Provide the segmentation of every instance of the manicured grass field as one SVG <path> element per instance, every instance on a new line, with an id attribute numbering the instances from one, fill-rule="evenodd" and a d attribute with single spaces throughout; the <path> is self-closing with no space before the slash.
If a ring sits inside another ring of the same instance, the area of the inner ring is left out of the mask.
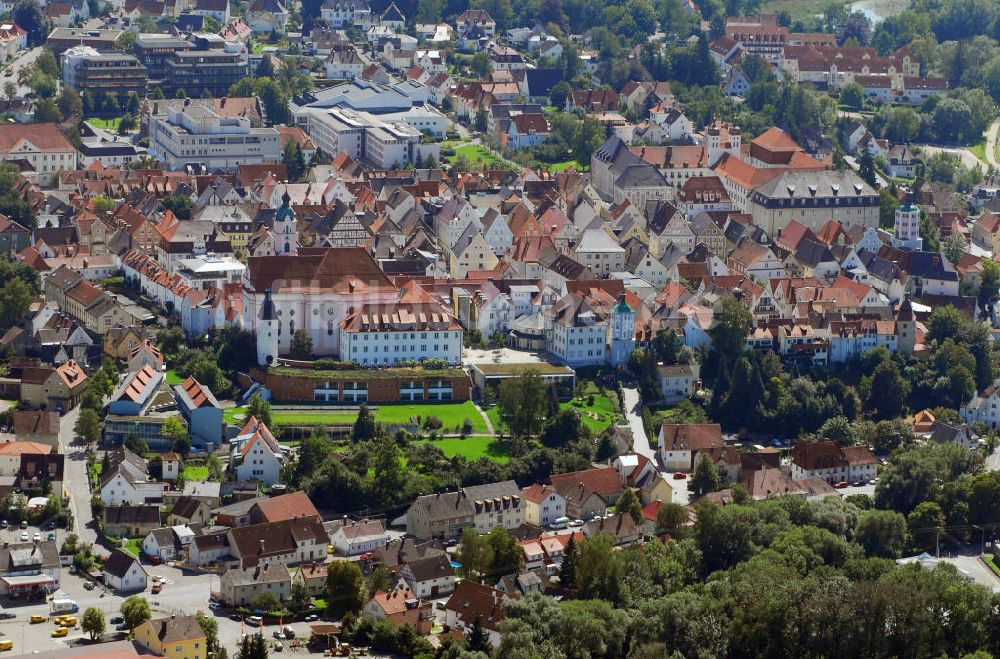
<path id="1" fill-rule="evenodd" d="M 167 385 L 174 385 L 183 383 L 185 379 L 176 373 L 175 369 L 168 369 L 165 373 L 165 377 Z"/>
<path id="2" fill-rule="evenodd" d="M 542 163 L 543 167 L 552 173 L 562 172 L 572 165 L 577 172 L 584 172 L 589 171 L 589 164 L 582 163 L 576 160 L 569 160 L 556 163 Z"/>
<path id="3" fill-rule="evenodd" d="M 984 140 L 976 144 L 968 146 L 967 149 L 981 161 L 984 165 L 988 165 L 986 154 L 986 142 Z"/>
<path id="4" fill-rule="evenodd" d="M 587 404 L 587 399 L 575 399 L 560 405 L 561 409 L 575 409 L 580 413 L 583 423 L 596 433 L 604 431 L 610 425 L 620 416 L 616 400 L 610 396 L 602 395 L 594 395 L 594 404 L 591 406 Z"/>
<path id="5" fill-rule="evenodd" d="M 185 481 L 198 482 L 202 482 L 208 480 L 209 471 L 207 466 L 203 465 L 186 465 L 181 472 L 181 475 Z"/>
<path id="6" fill-rule="evenodd" d="M 117 131 L 122 117 L 109 118 L 111 119 L 103 118 L 95 118 L 97 117 L 86 119 L 86 122 L 91 124 L 93 126 L 107 130 Z"/>
<path id="7" fill-rule="evenodd" d="M 509 459 L 503 444 L 491 436 L 471 436 L 464 439 L 455 437 L 444 438 L 437 440 L 420 440 L 416 443 L 430 443 L 438 447 L 449 457 L 460 455 L 471 461 L 482 457 L 486 457 L 501 463 L 506 463 Z"/>
<path id="8" fill-rule="evenodd" d="M 594 393 L 594 405 L 589 406 L 586 399 L 574 399 L 560 404 L 561 409 L 573 409 L 580 413 L 583 423 L 596 433 L 602 432 L 611 425 L 621 416 L 617 406 L 617 402 L 613 396 L 608 396 Z M 501 425 L 498 406 L 494 406 L 487 410 L 487 414 L 497 433 L 501 432 Z"/>
<path id="9" fill-rule="evenodd" d="M 404 425 L 414 422 L 419 417 L 421 425 L 426 417 L 433 416 L 440 418 L 443 424 L 440 432 L 457 432 L 467 417 L 472 421 L 473 433 L 485 434 L 489 432 L 485 422 L 471 401 L 460 403 L 435 403 L 378 405 L 375 414 L 376 421 L 383 424 Z M 276 426 L 305 425 L 352 425 L 357 417 L 357 412 L 353 410 L 313 410 L 305 411 L 272 409 L 272 420 Z M 237 425 L 243 424 L 246 407 L 237 407 L 224 409 L 225 422 Z"/>
<path id="10" fill-rule="evenodd" d="M 514 165 L 500 158 L 488 149 L 480 145 L 472 144 L 466 144 L 458 147 L 458 143 L 444 143 L 442 146 L 446 144 L 455 148 L 455 154 L 450 156 L 443 157 L 442 160 L 453 165 L 459 156 L 464 156 L 475 169 L 515 169 Z"/>

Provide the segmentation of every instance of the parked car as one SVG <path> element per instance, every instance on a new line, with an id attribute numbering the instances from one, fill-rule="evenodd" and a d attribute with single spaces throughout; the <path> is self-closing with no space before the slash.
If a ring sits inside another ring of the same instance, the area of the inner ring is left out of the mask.
<path id="1" fill-rule="evenodd" d="M 55 638 L 64 637 L 68 636 L 69 629 L 65 627 L 61 627 L 51 632 L 51 637 Z"/>
<path id="2" fill-rule="evenodd" d="M 3 612 L 1 613 L 0 614 L 0 619 L 12 619 L 16 618 L 16 614 L 9 612 Z"/>
<path id="3" fill-rule="evenodd" d="M 834 488 L 839 489 L 847 488 L 849 485 L 849 483 L 845 481 L 840 481 L 842 482 L 835 483 L 833 486 Z"/>
<path id="4" fill-rule="evenodd" d="M 687 478 L 687 474 L 684 472 L 678 471 L 673 474 L 673 479 L 678 480 L 684 480 Z"/>
<path id="5" fill-rule="evenodd" d="M 281 640 L 285 640 L 286 638 L 285 634 L 280 630 L 275 630 L 273 633 L 273 637 L 276 639 Z"/>
<path id="6" fill-rule="evenodd" d="M 310 615 L 305 616 L 304 621 L 307 622 L 313 622 L 319 620 L 318 615 L 314 614 L 310 614 Z"/>
<path id="7" fill-rule="evenodd" d="M 22 531 L 20 535 L 20 540 L 23 542 L 27 542 L 29 538 L 27 531 Z"/>
<path id="8" fill-rule="evenodd" d="M 294 639 L 295 637 L 295 633 L 293 629 L 289 628 L 285 628 L 284 631 L 285 637 L 288 639 Z"/>
<path id="9" fill-rule="evenodd" d="M 37 542 L 41 540 L 41 535 L 39 532 L 35 532 L 32 537 L 33 541 Z"/>
<path id="10" fill-rule="evenodd" d="M 876 485 L 878 479 L 872 479 L 868 481 L 869 486 L 870 485 Z"/>
<path id="11" fill-rule="evenodd" d="M 4 529 L 8 528 L 9 524 L 7 520 L 2 520 L 2 522 L 0 522 L 0 529 Z"/>
<path id="12" fill-rule="evenodd" d="M 84 584 L 84 588 L 87 590 L 92 590 L 95 588 L 95 584 L 91 581 L 86 581 Z"/>
<path id="13" fill-rule="evenodd" d="M 153 586 L 151 592 L 153 594 L 159 594 L 162 590 L 162 585 L 160 582 L 156 582 Z"/>
<path id="14" fill-rule="evenodd" d="M 115 616 L 111 618 L 110 618 L 109 622 L 113 625 L 123 624 L 125 622 L 123 617 L 121 616 Z"/>
<path id="15" fill-rule="evenodd" d="M 122 623 L 115 626 L 115 630 L 118 631 L 129 631 L 128 626 L 124 623 Z"/>
<path id="16" fill-rule="evenodd" d="M 47 535 L 47 540 L 52 542 L 56 541 L 56 534 L 51 532 Z"/>

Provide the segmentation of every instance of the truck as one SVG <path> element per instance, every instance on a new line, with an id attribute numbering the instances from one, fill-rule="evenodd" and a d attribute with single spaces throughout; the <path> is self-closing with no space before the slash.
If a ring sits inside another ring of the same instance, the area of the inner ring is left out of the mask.
<path id="1" fill-rule="evenodd" d="M 50 608 L 51 614 L 74 613 L 79 612 L 79 606 L 75 600 L 64 598 L 55 598 L 51 600 Z"/>

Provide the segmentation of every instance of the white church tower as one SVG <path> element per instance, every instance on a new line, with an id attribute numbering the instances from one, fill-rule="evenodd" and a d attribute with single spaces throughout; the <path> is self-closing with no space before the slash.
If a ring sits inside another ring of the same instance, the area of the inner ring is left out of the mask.
<path id="1" fill-rule="evenodd" d="M 635 311 L 625 302 L 626 295 L 624 291 L 620 297 L 619 301 L 613 308 L 611 312 L 611 352 L 610 357 L 612 367 L 619 367 L 627 362 L 635 346 Z"/>
<path id="2" fill-rule="evenodd" d="M 275 255 L 296 255 L 299 247 L 299 239 L 297 229 L 297 222 L 295 213 L 290 206 L 290 196 L 286 190 L 282 197 L 282 204 L 276 212 L 273 228 L 274 249 Z"/>
<path id="3" fill-rule="evenodd" d="M 265 292 L 265 298 L 262 305 L 258 323 L 256 329 L 256 344 L 258 364 L 265 368 L 271 365 L 278 356 L 278 329 L 279 321 L 276 315 L 271 295 L 271 289 L 267 288 Z"/>
<path id="4" fill-rule="evenodd" d="M 891 242 L 894 246 L 902 249 L 918 251 L 922 249 L 922 239 L 920 235 L 920 209 L 908 198 L 905 204 L 897 208 L 895 212 L 894 235 Z"/>

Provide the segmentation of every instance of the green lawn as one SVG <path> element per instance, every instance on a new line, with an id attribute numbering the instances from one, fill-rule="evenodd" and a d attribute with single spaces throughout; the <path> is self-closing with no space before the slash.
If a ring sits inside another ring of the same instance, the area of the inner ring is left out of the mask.
<path id="1" fill-rule="evenodd" d="M 488 149 L 480 145 L 468 144 L 459 147 L 457 143 L 447 142 L 443 142 L 442 148 L 449 146 L 455 149 L 455 155 L 441 157 L 443 161 L 449 164 L 454 164 L 459 156 L 464 156 L 475 169 L 516 169 L 515 165 L 504 160 L 496 155 Z"/>
<path id="2" fill-rule="evenodd" d="M 246 412 L 246 406 L 237 406 L 239 407 L 225 408 L 224 411 L 224 420 L 227 424 L 238 425 L 242 425 L 244 419 L 243 418 Z M 169 373 L 168 375 L 168 381 L 169 379 Z"/>
<path id="3" fill-rule="evenodd" d="M 141 546 L 143 538 L 130 538 L 122 547 L 123 550 L 127 552 L 132 554 L 137 557 L 141 554 Z"/>
<path id="4" fill-rule="evenodd" d="M 95 118 L 86 119 L 86 122 L 95 127 L 113 131 L 117 131 L 122 117 L 117 117 L 109 119 L 105 118 Z"/>
<path id="5" fill-rule="evenodd" d="M 488 429 L 485 422 L 479 412 L 471 401 L 460 403 L 435 403 L 413 404 L 382 405 L 378 407 L 375 416 L 377 422 L 385 424 L 407 424 L 419 417 L 421 422 L 429 416 L 437 416 L 443 423 L 442 431 L 455 431 L 463 425 L 465 419 L 470 419 L 472 423 L 473 433 L 487 433 Z"/>
<path id="6" fill-rule="evenodd" d="M 506 463 L 509 459 L 506 448 L 503 444 L 491 436 L 471 436 L 464 439 L 460 438 L 445 438 L 437 440 L 420 440 L 415 443 L 430 443 L 438 447 L 449 457 L 460 455 L 471 461 L 483 457 L 487 457 L 501 463 Z"/>
<path id="7" fill-rule="evenodd" d="M 208 467 L 204 465 L 186 465 L 181 472 L 181 475 L 185 481 L 196 482 L 202 482 L 207 480 L 209 475 Z"/>
<path id="8" fill-rule="evenodd" d="M 1000 576 L 1000 566 L 998 566 L 996 560 L 993 555 L 987 554 L 982 556 L 982 560 L 987 564 L 996 575 Z"/>
<path id="9" fill-rule="evenodd" d="M 442 420 L 442 432 L 457 432 L 466 418 L 472 420 L 474 434 L 485 434 L 489 432 L 485 422 L 471 401 L 460 403 L 440 403 L 388 404 L 378 405 L 375 414 L 376 421 L 384 424 L 405 425 L 420 419 L 420 423 L 429 416 L 436 416 Z M 358 413 L 354 410 L 334 409 L 325 410 L 313 410 L 305 411 L 272 409 L 272 419 L 275 426 L 316 425 L 352 425 L 356 419 Z M 227 423 L 240 425 L 246 412 L 245 406 L 224 409 L 224 418 Z"/>
<path id="10" fill-rule="evenodd" d="M 596 433 L 602 432 L 611 425 L 621 416 L 616 399 L 613 395 L 604 395 L 594 392 L 594 403 L 591 407 L 587 403 L 587 398 L 581 399 L 574 399 L 560 404 L 561 409 L 573 409 L 579 412 L 583 423 Z M 499 407 L 495 405 L 487 410 L 487 414 L 496 432 L 500 433 L 501 425 L 499 415 Z M 596 392 L 596 386 L 592 389 Z"/>
<path id="11" fill-rule="evenodd" d="M 981 161 L 984 165 L 988 165 L 988 163 L 985 151 L 986 147 L 985 139 L 976 144 L 968 146 L 967 149 Z"/>
<path id="12" fill-rule="evenodd" d="M 174 369 L 168 369 L 165 373 L 166 384 L 170 385 L 183 384 L 185 378 L 177 374 Z"/>
<path id="13" fill-rule="evenodd" d="M 572 165 L 577 172 L 584 172 L 589 171 L 589 164 L 582 163 L 576 160 L 570 160 L 556 163 L 542 163 L 542 166 L 548 171 L 552 173 L 562 172 Z"/>
<path id="14" fill-rule="evenodd" d="M 595 394 L 592 406 L 587 404 L 589 399 L 576 399 L 560 404 L 561 409 L 574 409 L 580 413 L 582 421 L 595 432 L 602 432 L 616 420 L 620 415 L 616 399 L 610 396 Z"/>

